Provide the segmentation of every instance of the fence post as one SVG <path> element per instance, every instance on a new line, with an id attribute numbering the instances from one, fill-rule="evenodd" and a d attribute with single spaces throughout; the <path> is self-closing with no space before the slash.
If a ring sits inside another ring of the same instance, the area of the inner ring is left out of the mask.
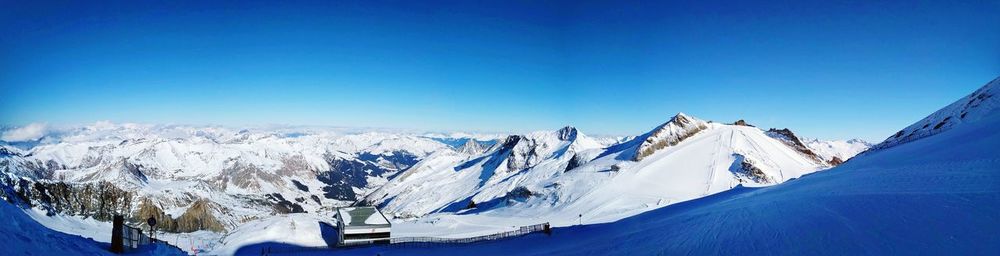
<path id="1" fill-rule="evenodd" d="M 119 253 L 119 254 L 124 252 L 123 237 L 124 220 L 123 216 L 119 215 L 115 215 L 113 218 L 113 228 L 112 233 L 111 246 L 110 250 L 114 253 Z"/>

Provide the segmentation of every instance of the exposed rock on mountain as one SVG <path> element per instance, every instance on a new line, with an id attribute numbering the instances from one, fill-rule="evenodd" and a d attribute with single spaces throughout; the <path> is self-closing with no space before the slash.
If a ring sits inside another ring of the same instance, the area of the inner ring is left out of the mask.
<path id="1" fill-rule="evenodd" d="M 479 142 L 474 139 L 468 139 L 457 151 L 464 154 L 472 155 L 476 155 L 484 153 L 488 149 L 485 145 Z"/>
<path id="2" fill-rule="evenodd" d="M 739 154 L 733 154 L 735 160 L 730 168 L 733 173 L 740 177 L 740 183 L 743 183 L 743 179 L 751 180 L 753 182 L 766 184 L 774 182 L 773 178 L 769 176 L 763 171 L 754 165 L 754 161 Z"/>
<path id="3" fill-rule="evenodd" d="M 921 120 L 901 130 L 888 138 L 884 141 L 872 147 L 869 151 L 874 151 L 887 148 L 917 140 L 939 133 L 946 131 L 959 124 L 978 121 L 988 116 L 994 112 L 1000 104 L 1000 78 L 996 78 L 971 94 L 935 112 Z"/>
<path id="4" fill-rule="evenodd" d="M 633 160 L 638 161 L 646 157 L 663 148 L 675 145 L 687 138 L 707 128 L 706 122 L 686 116 L 682 113 L 678 113 L 669 121 L 661 125 L 649 133 L 641 136 L 643 140 L 637 149 Z"/>
<path id="5" fill-rule="evenodd" d="M 581 212 L 613 219 L 623 217 L 654 205 L 683 201 L 726 190 L 738 185 L 751 186 L 773 185 L 827 167 L 823 162 L 802 153 L 785 140 L 771 137 L 766 132 L 755 127 L 707 122 L 679 113 L 669 121 L 640 136 L 609 146 L 595 142 L 572 127 L 552 131 L 510 136 L 502 140 L 484 154 L 477 156 L 455 153 L 433 154 L 393 179 L 364 199 L 368 204 L 377 205 L 387 214 L 404 218 L 424 216 L 433 213 L 443 213 L 487 215 L 515 212 L 519 215 L 555 220 L 575 220 Z M 790 132 L 778 131 L 796 138 Z"/>
<path id="6" fill-rule="evenodd" d="M 788 128 L 780 129 L 771 128 L 767 132 L 768 136 L 775 138 L 780 140 L 800 153 L 818 162 L 824 162 L 817 154 L 810 149 L 790 130 Z"/>
<path id="7" fill-rule="evenodd" d="M 217 204 L 207 200 L 202 199 L 194 202 L 188 208 L 180 217 L 175 220 L 176 224 L 176 232 L 190 232 L 200 230 L 207 230 L 219 232 L 225 231 L 225 227 L 215 216 L 225 215 L 221 212 L 225 210 Z"/>
<path id="8" fill-rule="evenodd" d="M 44 208 L 53 213 L 84 216 L 107 220 L 112 213 L 131 215 L 155 215 L 162 219 L 164 230 L 189 232 L 193 228 L 227 229 L 239 221 L 279 213 L 310 212 L 330 210 L 333 206 L 350 204 L 381 185 L 399 172 L 407 169 L 432 152 L 438 152 L 450 147 L 434 140 L 416 135 L 385 133 L 342 134 L 326 130 L 231 130 L 214 127 L 164 126 L 125 124 L 101 124 L 69 129 L 46 136 L 46 140 L 21 150 L 0 141 L 0 177 L 6 177 L 5 199 L 21 198 L 32 206 Z M 187 221 L 174 224 L 169 220 L 169 213 L 176 215 L 187 213 L 187 217 L 175 216 L 171 218 Z M 145 200 L 146 204 L 124 203 L 124 200 Z"/>
<path id="9" fill-rule="evenodd" d="M 733 125 L 743 126 L 754 127 L 756 127 L 746 122 L 745 120 L 741 119 L 733 123 Z"/>

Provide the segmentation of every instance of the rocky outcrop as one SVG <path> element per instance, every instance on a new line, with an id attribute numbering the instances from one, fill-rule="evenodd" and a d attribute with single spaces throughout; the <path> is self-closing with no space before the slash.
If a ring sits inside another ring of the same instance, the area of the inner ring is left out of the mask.
<path id="1" fill-rule="evenodd" d="M 844 163 L 844 161 L 838 157 L 832 157 L 831 159 L 827 161 L 828 164 L 832 166 L 840 165 L 840 164 Z"/>
<path id="2" fill-rule="evenodd" d="M 464 154 L 473 155 L 478 155 L 486 152 L 487 148 L 486 146 L 479 142 L 474 139 L 468 139 L 457 151 Z"/>
<path id="3" fill-rule="evenodd" d="M 4 177 L 2 186 L 5 187 L 3 195 L 5 201 L 21 203 L 28 207 L 35 207 L 45 210 L 48 215 L 53 215 L 59 213 L 88 217 L 101 221 L 110 221 L 115 214 L 127 214 L 132 210 L 134 194 L 120 188 L 109 182 L 103 182 L 74 185 L 63 182 L 54 182 L 34 181 L 23 179 L 13 179 Z"/>
<path id="4" fill-rule="evenodd" d="M 985 117 L 995 113 L 1000 109 L 1000 90 L 1000 78 L 996 78 L 971 94 L 950 104 L 919 121 L 899 131 L 882 142 L 868 149 L 867 153 L 870 152 L 892 147 L 924 138 L 952 129 L 952 128 L 965 123 L 976 122 Z"/>
<path id="5" fill-rule="evenodd" d="M 216 204 L 207 200 L 203 199 L 194 202 L 180 217 L 175 220 L 176 224 L 175 232 L 191 232 L 199 230 L 208 230 L 218 232 L 224 232 L 225 230 L 224 224 L 214 217 L 216 213 L 222 212 L 222 208 Z"/>
<path id="6" fill-rule="evenodd" d="M 659 150 L 668 147 L 673 146 L 707 128 L 707 122 L 687 116 L 682 113 L 678 113 L 669 121 L 659 126 L 652 131 L 644 135 L 642 143 L 637 148 L 633 160 L 639 161 Z"/>
<path id="7" fill-rule="evenodd" d="M 575 127 L 569 126 L 567 126 L 557 131 L 558 137 L 560 140 L 565 141 L 575 141 L 578 135 L 578 131 Z"/>
<path id="8" fill-rule="evenodd" d="M 298 213 L 303 213 L 305 212 L 303 208 L 299 203 L 305 202 L 304 198 L 296 198 L 297 203 L 286 200 L 281 194 L 276 193 L 272 193 L 267 195 L 268 200 L 272 203 L 272 208 L 274 212 L 279 214 Z"/>
<path id="9" fill-rule="evenodd" d="M 233 160 L 228 167 L 224 168 L 219 175 L 212 179 L 210 183 L 215 190 L 224 191 L 230 186 L 249 191 L 260 191 L 263 184 L 268 183 L 274 186 L 281 186 L 284 182 L 278 174 L 266 171 L 256 165 L 237 160 Z"/>
<path id="10" fill-rule="evenodd" d="M 775 183 L 775 180 L 769 176 L 762 170 L 756 166 L 754 161 L 740 154 L 734 154 L 735 162 L 730 166 L 730 171 L 739 178 L 739 179 L 742 184 L 744 180 L 760 184 L 768 184 Z"/>
<path id="11" fill-rule="evenodd" d="M 160 230 L 169 231 L 177 231 L 177 225 L 172 216 L 170 216 L 162 211 L 162 206 L 148 198 L 143 198 L 140 202 L 137 211 L 132 216 L 129 222 L 142 224 L 146 223 L 146 219 L 153 218 L 157 221 L 156 229 Z"/>
<path id="12" fill-rule="evenodd" d="M 748 123 L 745 120 L 741 119 L 733 123 L 733 125 L 741 126 L 754 127 L 756 127 L 755 126 Z"/>
<path id="13" fill-rule="evenodd" d="M 575 168 L 587 163 L 587 159 L 586 159 L 578 154 L 574 154 L 568 162 L 568 163 L 564 171 L 565 172 L 569 171 Z"/>
<path id="14" fill-rule="evenodd" d="M 819 163 L 824 163 L 820 157 L 806 146 L 792 131 L 787 128 L 781 129 L 771 128 L 765 133 L 771 137 L 779 140 L 793 149 L 815 161 Z"/>

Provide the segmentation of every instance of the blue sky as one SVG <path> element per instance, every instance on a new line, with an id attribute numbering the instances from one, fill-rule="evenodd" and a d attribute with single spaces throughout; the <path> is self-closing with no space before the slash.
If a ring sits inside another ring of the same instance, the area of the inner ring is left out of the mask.
<path id="1" fill-rule="evenodd" d="M 514 132 L 550 129 L 572 124 L 588 134 L 631 135 L 642 133 L 681 111 L 704 119 L 729 122 L 742 118 L 761 127 L 789 127 L 803 136 L 833 139 L 857 137 L 877 141 L 982 86 L 1000 73 L 1000 1 L 958 3 L 914 1 L 787 2 L 713 1 L 627 3 L 579 1 L 512 1 L 479 3 L 472 1 L 336 1 L 267 3 L 210 1 L 134 1 L 94 3 L 5 3 L 0 13 L 0 124 L 17 125 L 40 122 L 55 125 L 85 124 L 97 121 L 232 125 L 288 124 Z"/>

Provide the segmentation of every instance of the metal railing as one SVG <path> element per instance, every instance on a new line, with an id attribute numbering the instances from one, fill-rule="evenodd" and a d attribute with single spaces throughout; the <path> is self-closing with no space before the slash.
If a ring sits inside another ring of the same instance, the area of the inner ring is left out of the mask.
<path id="1" fill-rule="evenodd" d="M 152 244 L 155 240 L 144 234 L 142 230 L 138 228 L 132 227 L 128 225 L 122 225 L 123 233 L 123 243 L 126 248 L 134 249 L 144 245 Z"/>
<path id="2" fill-rule="evenodd" d="M 523 226 L 515 230 L 485 235 L 463 238 L 450 238 L 428 237 L 404 237 L 390 238 L 390 244 L 424 243 L 470 243 L 484 241 L 496 240 L 520 236 L 532 233 L 545 231 L 549 223 L 544 223 L 540 224 Z"/>
<path id="3" fill-rule="evenodd" d="M 438 244 L 458 244 L 497 240 L 516 237 L 538 232 L 544 232 L 551 235 L 551 229 L 549 223 L 542 223 L 533 225 L 519 227 L 518 229 L 509 231 L 485 235 L 463 238 L 418 237 L 402 237 L 390 238 L 387 244 L 373 244 L 355 245 L 335 247 L 331 246 L 325 246 L 307 247 L 290 245 L 286 247 L 267 247 L 261 249 L 261 255 L 281 254 L 311 252 L 334 250 L 338 248 L 372 246 L 397 246 L 408 247 L 431 246 Z"/>

